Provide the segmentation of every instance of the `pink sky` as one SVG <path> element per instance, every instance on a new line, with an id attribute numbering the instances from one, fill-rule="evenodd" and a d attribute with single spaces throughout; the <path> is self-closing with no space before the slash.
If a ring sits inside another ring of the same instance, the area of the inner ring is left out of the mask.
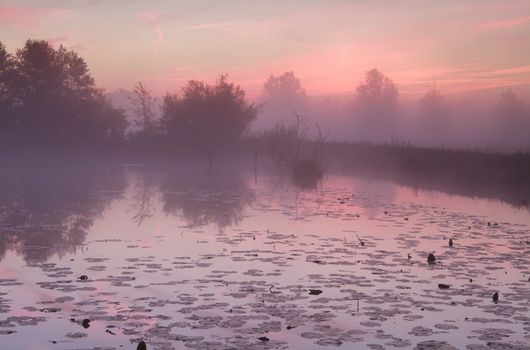
<path id="1" fill-rule="evenodd" d="M 394 80 L 403 94 L 422 93 L 434 80 L 445 93 L 530 83 L 530 1 L 514 1 L 451 0 L 440 2 L 420 1 L 351 1 L 341 0 L 319 1 L 256 1 L 238 0 L 216 1 L 104 1 L 84 0 L 74 1 L 0 0 L 0 39 L 11 52 L 22 46 L 27 38 L 46 39 L 78 51 L 86 60 L 98 84 L 109 90 L 120 88 L 130 89 L 137 81 L 142 81 L 156 93 L 177 89 L 187 80 L 193 78 L 211 81 L 219 74 L 226 73 L 255 97 L 268 76 L 293 69 L 310 95 L 351 94 L 367 69 L 378 68 Z"/>

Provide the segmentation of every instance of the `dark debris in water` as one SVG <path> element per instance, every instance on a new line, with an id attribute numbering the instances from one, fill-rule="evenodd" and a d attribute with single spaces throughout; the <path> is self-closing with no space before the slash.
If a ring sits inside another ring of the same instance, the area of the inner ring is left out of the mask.
<path id="1" fill-rule="evenodd" d="M 344 196 L 345 190 L 323 190 L 316 199 L 305 191 L 296 206 L 267 192 L 263 193 L 247 214 L 241 213 L 237 226 L 192 225 L 179 215 L 163 217 L 172 223 L 151 236 L 145 226 L 125 237 L 88 241 L 86 250 L 78 255 L 30 266 L 43 272 L 41 280 L 30 282 L 23 278 L 0 278 L 0 337 L 16 342 L 24 342 L 26 336 L 47 322 L 58 324 L 57 334 L 49 335 L 56 343 L 67 342 L 67 349 L 80 349 L 89 344 L 120 344 L 118 348 L 157 349 L 183 348 L 203 350 L 218 349 L 274 349 L 330 347 L 369 349 L 412 348 L 417 350 L 490 349 L 528 350 L 530 335 L 528 276 L 530 272 L 530 250 L 528 226 L 507 223 L 491 224 L 486 230 L 483 217 L 415 203 L 394 203 L 383 196 L 361 191 L 354 196 Z M 236 190 L 182 191 L 170 195 L 190 195 L 196 222 L 208 223 L 210 213 L 200 206 L 215 197 L 214 209 L 222 209 L 247 197 Z M 43 297 L 21 302 L 16 294 L 28 291 Z M 98 247 L 120 252 L 106 257 L 98 256 Z M 256 229 L 255 218 L 271 227 Z M 494 290 L 502 290 L 502 303 L 495 297 Z M 90 271 L 88 275 L 76 276 L 75 271 Z"/>
<path id="2" fill-rule="evenodd" d="M 459 350 L 459 349 L 455 347 L 444 341 L 428 340 L 430 341 L 426 341 L 418 343 L 414 348 L 414 350 Z"/>

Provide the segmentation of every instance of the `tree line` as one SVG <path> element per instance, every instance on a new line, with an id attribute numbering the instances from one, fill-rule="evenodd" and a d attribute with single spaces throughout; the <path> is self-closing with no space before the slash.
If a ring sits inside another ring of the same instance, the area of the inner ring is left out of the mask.
<path id="1" fill-rule="evenodd" d="M 291 71 L 279 76 L 271 76 L 264 86 L 260 99 L 265 105 L 265 109 L 262 113 L 262 120 L 280 115 L 284 116 L 291 111 L 296 110 L 302 114 L 324 123 L 324 129 L 331 126 L 335 133 L 335 137 L 346 141 L 407 144 L 414 143 L 425 146 L 482 147 L 500 149 L 523 150 L 530 149 L 530 111 L 524 101 L 512 90 L 508 89 L 501 93 L 497 101 L 490 101 L 481 106 L 469 99 L 451 102 L 438 87 L 435 82 L 431 83 L 416 103 L 401 103 L 398 88 L 392 79 L 376 69 L 370 69 L 357 86 L 349 101 L 342 104 L 334 102 L 332 107 L 308 100 L 304 90 Z M 265 133 L 274 138 L 278 139 L 283 135 L 285 139 L 294 127 L 283 126 L 280 118 L 280 125 Z M 334 118 L 339 124 L 332 124 Z M 496 102 L 496 108 L 491 106 Z"/>
<path id="2" fill-rule="evenodd" d="M 134 112 L 137 117 L 135 133 L 127 135 L 129 125 L 124 110 L 113 106 L 102 90 L 97 87 L 85 61 L 75 52 L 62 46 L 55 48 L 45 40 L 29 40 L 13 54 L 8 53 L 4 45 L 0 42 L 0 142 L 3 147 L 51 147 L 109 145 L 124 142 L 127 137 L 144 142 L 155 142 L 156 138 L 172 144 L 212 147 L 239 139 L 258 114 L 257 106 L 246 101 L 244 89 L 222 76 L 212 85 L 192 79 L 178 94 L 167 93 L 163 99 L 162 118 L 157 118 L 153 98 L 148 88 L 140 83 L 134 88 Z"/>
<path id="3" fill-rule="evenodd" d="M 79 55 L 62 47 L 55 49 L 48 42 L 39 40 L 28 40 L 23 48 L 18 50 L 13 55 L 7 52 L 4 45 L 0 42 L 0 142 L 5 146 L 48 146 L 79 145 L 91 143 L 105 143 L 122 139 L 127 125 L 123 111 L 114 107 L 104 95 L 103 90 L 97 88 L 85 62 Z"/>
<path id="4" fill-rule="evenodd" d="M 0 144 L 3 148 L 38 147 L 64 147 L 124 144 L 128 142 L 143 147 L 155 144 L 166 146 L 204 148 L 210 150 L 223 145 L 233 144 L 240 140 L 261 112 L 263 119 L 280 116 L 279 123 L 300 106 L 309 104 L 309 100 L 297 77 L 291 71 L 278 76 L 270 76 L 263 86 L 263 90 L 256 103 L 249 102 L 243 89 L 222 74 L 212 85 L 192 79 L 177 93 L 167 93 L 162 99 L 160 106 L 147 87 L 140 82 L 134 87 L 131 99 L 135 119 L 131 126 L 127 119 L 125 110 L 112 105 L 102 89 L 97 87 L 85 61 L 77 53 L 62 46 L 57 48 L 43 40 L 28 40 L 22 48 L 13 53 L 8 52 L 0 41 Z M 372 140 L 383 142 L 395 138 L 398 125 L 399 93 L 395 83 L 388 77 L 376 69 L 371 69 L 358 85 L 349 107 L 352 117 L 352 135 L 369 135 Z M 451 107 L 434 83 L 420 100 L 422 132 L 428 139 L 445 133 L 451 113 Z M 504 123 L 505 133 L 517 138 L 526 138 L 530 119 L 526 105 L 509 89 L 499 100 L 497 115 L 510 122 Z M 272 130 L 286 130 L 280 126 Z"/>

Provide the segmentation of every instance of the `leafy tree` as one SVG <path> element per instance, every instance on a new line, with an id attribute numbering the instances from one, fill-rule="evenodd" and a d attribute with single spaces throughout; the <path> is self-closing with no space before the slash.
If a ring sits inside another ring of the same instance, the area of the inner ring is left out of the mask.
<path id="1" fill-rule="evenodd" d="M 17 103 L 16 96 L 14 88 L 16 76 L 15 64 L 13 56 L 7 52 L 4 45 L 0 41 L 0 143 L 7 142 L 10 138 L 10 134 L 15 125 L 14 114 L 14 109 Z"/>
<path id="2" fill-rule="evenodd" d="M 376 69 L 372 69 L 366 73 L 364 80 L 357 87 L 354 102 L 354 107 L 357 119 L 358 134 L 363 137 L 368 137 L 380 141 L 388 140 L 395 132 L 397 121 L 398 89 L 391 79 Z"/>
<path id="3" fill-rule="evenodd" d="M 359 84 L 356 89 L 357 93 L 355 99 L 360 109 L 369 113 L 375 117 L 381 114 L 391 112 L 397 106 L 398 92 L 397 88 L 392 80 L 376 69 L 372 69 L 366 73 L 364 81 Z"/>
<path id="4" fill-rule="evenodd" d="M 295 76 L 293 71 L 286 72 L 279 76 L 271 75 L 264 84 L 261 96 L 261 100 L 265 103 L 269 103 L 286 102 L 293 103 L 306 102 L 307 98 L 306 92 L 302 87 L 299 79 Z"/>
<path id="5" fill-rule="evenodd" d="M 264 84 L 259 99 L 261 105 L 260 112 L 260 117 L 256 123 L 258 129 L 267 129 L 284 121 L 286 117 L 292 115 L 293 111 L 304 113 L 308 102 L 308 98 L 304 89 L 303 89 L 299 79 L 294 74 L 294 72 L 290 71 L 278 76 L 271 75 Z"/>
<path id="6" fill-rule="evenodd" d="M 107 142 L 112 139 L 121 138 L 125 130 L 126 122 L 123 111 L 113 107 L 103 94 L 102 90 L 97 88 L 84 60 L 73 51 L 68 50 L 62 46 L 55 50 L 48 42 L 41 40 L 28 40 L 23 48 L 18 50 L 13 57 L 13 73 L 8 77 L 0 76 L 0 86 L 3 86 L 15 96 L 10 99 L 12 118 L 8 132 L 14 142 L 23 145 L 67 145 Z"/>
<path id="7" fill-rule="evenodd" d="M 211 147 L 234 142 L 239 139 L 256 117 L 257 110 L 254 104 L 249 104 L 245 98 L 245 92 L 239 86 L 229 82 L 226 76 L 222 74 L 214 85 L 209 85 L 203 82 L 192 80 L 183 88 L 180 94 L 167 94 L 163 100 L 161 125 L 165 133 L 175 142 L 188 145 L 202 146 L 211 149 Z"/>

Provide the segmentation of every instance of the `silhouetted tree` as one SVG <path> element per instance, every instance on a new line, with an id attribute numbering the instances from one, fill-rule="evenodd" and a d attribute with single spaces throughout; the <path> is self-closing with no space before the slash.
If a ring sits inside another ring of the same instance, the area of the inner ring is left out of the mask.
<path id="1" fill-rule="evenodd" d="M 505 119 L 505 121 L 521 120 L 525 120 L 528 116 L 528 112 L 525 103 L 510 89 L 501 95 L 497 110 L 499 117 Z"/>
<path id="2" fill-rule="evenodd" d="M 356 127 L 358 135 L 365 138 L 370 138 L 379 141 L 388 141 L 395 133 L 397 125 L 397 117 L 398 91 L 393 81 L 376 69 L 372 69 L 366 73 L 364 81 L 359 84 L 356 89 L 356 95 L 354 101 L 354 107 L 357 119 Z"/>
<path id="3" fill-rule="evenodd" d="M 356 91 L 357 93 L 356 98 L 356 102 L 359 103 L 361 108 L 373 113 L 374 111 L 382 113 L 397 106 L 398 91 L 393 81 L 375 68 L 366 73 L 364 81 L 357 86 Z"/>
<path id="4" fill-rule="evenodd" d="M 23 48 L 17 51 L 13 58 L 13 71 L 7 76 L 0 76 L 0 85 L 15 95 L 10 99 L 11 126 L 8 132 L 17 143 L 23 145 L 53 145 L 99 143 L 123 136 L 127 124 L 123 112 L 113 107 L 100 89 L 96 88 L 94 81 L 84 60 L 73 51 L 69 51 L 62 46 L 55 50 L 48 42 L 41 40 L 28 40 Z"/>
<path id="5" fill-rule="evenodd" d="M 420 100 L 420 111 L 422 130 L 422 134 L 431 142 L 439 143 L 448 141 L 447 138 L 449 134 L 450 120 L 450 108 L 449 104 L 434 83 Z"/>
<path id="6" fill-rule="evenodd" d="M 15 67 L 15 62 L 13 56 L 7 52 L 4 45 L 0 41 L 0 143 L 9 143 L 12 137 L 11 133 L 15 125 L 14 114 L 14 110 L 17 103 L 15 91 L 15 81 L 17 78 Z"/>
<path id="7" fill-rule="evenodd" d="M 303 112 L 308 102 L 308 98 L 304 89 L 303 89 L 299 79 L 295 76 L 293 70 L 278 76 L 271 75 L 264 84 L 262 91 L 258 99 L 261 105 L 260 117 L 257 122 L 263 129 L 267 126 L 276 125 L 288 116 L 292 115 L 293 111 Z"/>
<path id="8" fill-rule="evenodd" d="M 152 97 L 151 90 L 140 82 L 133 87 L 133 95 L 129 98 L 133 106 L 133 111 L 136 118 L 135 123 L 139 130 L 148 133 L 153 133 L 157 127 L 156 114 L 156 98 Z"/>
<path id="9" fill-rule="evenodd" d="M 262 93 L 260 97 L 261 100 L 266 103 L 281 102 L 287 102 L 291 103 L 295 102 L 305 102 L 307 98 L 306 92 L 302 87 L 299 79 L 295 76 L 293 71 L 289 71 L 282 74 L 283 75 L 277 76 L 271 75 L 264 84 Z"/>
<path id="10" fill-rule="evenodd" d="M 257 110 L 254 104 L 249 104 L 245 98 L 245 92 L 239 86 L 229 82 L 226 76 L 222 75 L 213 86 L 203 82 L 192 80 L 182 89 L 181 94 L 167 94 L 163 100 L 161 125 L 163 130 L 174 143 L 204 147 L 210 150 L 216 146 L 232 143 L 238 140 L 247 129 L 252 121 L 256 118 Z"/>
<path id="11" fill-rule="evenodd" d="M 515 144 L 528 146 L 530 143 L 530 116 L 524 102 L 510 89 L 501 95 L 501 96 L 497 109 L 498 121 L 499 125 L 498 129 L 504 139 L 507 140 L 514 141 Z"/>

